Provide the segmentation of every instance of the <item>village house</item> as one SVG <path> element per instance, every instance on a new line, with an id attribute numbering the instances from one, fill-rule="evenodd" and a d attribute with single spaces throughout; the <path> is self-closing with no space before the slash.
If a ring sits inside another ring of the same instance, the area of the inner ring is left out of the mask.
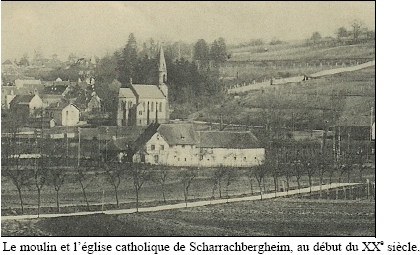
<path id="1" fill-rule="evenodd" d="M 51 105 L 45 109 L 45 114 L 46 118 L 50 120 L 50 127 L 54 127 L 55 125 L 68 126 L 76 126 L 79 122 L 80 116 L 80 112 L 79 108 L 75 105 L 70 103 L 70 104 L 66 103 L 58 102 Z"/>
<path id="2" fill-rule="evenodd" d="M 20 117 L 23 119 L 27 119 L 30 117 L 35 117 L 39 114 L 41 114 L 42 113 L 37 111 L 40 111 L 43 107 L 43 102 L 41 98 L 36 94 L 33 94 L 29 95 L 18 95 L 14 96 L 12 100 L 10 102 L 10 109 L 12 113 L 16 116 Z"/>
<path id="3" fill-rule="evenodd" d="M 249 131 L 244 132 L 228 131 L 195 131 L 192 124 L 153 124 L 147 128 L 145 132 L 136 140 L 132 147 L 133 153 L 133 161 L 160 165 L 181 166 L 208 167 L 228 166 L 235 167 L 249 167 L 262 164 L 265 158 L 265 150 L 256 137 Z"/>
<path id="4" fill-rule="evenodd" d="M 128 88 L 120 88 L 119 91 L 118 101 L 117 122 L 117 126 L 147 126 L 152 123 L 167 123 L 169 120 L 169 112 L 168 89 L 166 84 L 167 78 L 167 74 L 166 63 L 164 57 L 163 49 L 161 46 L 159 60 L 159 80 L 158 85 L 152 85 L 134 84 L 130 83 Z"/>

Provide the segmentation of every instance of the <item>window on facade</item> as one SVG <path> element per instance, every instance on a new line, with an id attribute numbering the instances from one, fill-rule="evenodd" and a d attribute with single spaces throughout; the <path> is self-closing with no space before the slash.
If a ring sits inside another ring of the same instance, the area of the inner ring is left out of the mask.
<path id="1" fill-rule="evenodd" d="M 151 145 L 151 150 L 155 150 L 155 145 Z"/>
<path id="2" fill-rule="evenodd" d="M 164 150 L 164 145 L 160 145 L 160 150 Z"/>
<path id="3" fill-rule="evenodd" d="M 154 109 L 154 102 L 151 102 L 151 110 L 153 113 Z"/>
<path id="4" fill-rule="evenodd" d="M 186 157 L 185 159 L 184 157 L 184 161 L 187 161 Z"/>
<path id="5" fill-rule="evenodd" d="M 244 156 L 243 161 L 246 161 L 246 157 L 245 158 Z"/>
<path id="6" fill-rule="evenodd" d="M 257 157 L 254 157 L 255 160 L 257 160 Z"/>
<path id="7" fill-rule="evenodd" d="M 139 120 L 139 125 L 141 125 L 141 120 Z"/>
<path id="8" fill-rule="evenodd" d="M 200 155 L 200 160 L 203 160 L 203 155 Z"/>
<path id="9" fill-rule="evenodd" d="M 159 112 L 162 112 L 162 102 L 160 102 L 159 105 Z"/>
<path id="10" fill-rule="evenodd" d="M 142 111 L 139 111 L 139 115 L 142 115 Z"/>
<path id="11" fill-rule="evenodd" d="M 235 155 L 234 160 L 236 160 L 236 156 Z"/>
<path id="12" fill-rule="evenodd" d="M 132 101 L 128 102 L 128 108 L 131 108 L 132 106 L 132 102 L 130 102 Z"/>
<path id="13" fill-rule="evenodd" d="M 159 155 L 154 155 L 154 159 L 155 163 L 158 163 L 159 159 Z"/>

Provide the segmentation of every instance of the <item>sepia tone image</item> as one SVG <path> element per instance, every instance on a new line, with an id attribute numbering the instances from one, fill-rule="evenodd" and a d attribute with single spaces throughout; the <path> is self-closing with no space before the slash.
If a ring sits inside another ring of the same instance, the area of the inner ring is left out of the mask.
<path id="1" fill-rule="evenodd" d="M 375 76 L 375 2 L 3 2 L 1 10 L 1 236 L 331 236 L 376 236 Z"/>

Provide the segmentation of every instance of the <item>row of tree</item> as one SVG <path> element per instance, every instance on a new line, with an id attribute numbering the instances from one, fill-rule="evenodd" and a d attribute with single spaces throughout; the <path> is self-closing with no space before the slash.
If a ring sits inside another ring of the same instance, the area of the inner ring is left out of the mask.
<path id="1" fill-rule="evenodd" d="M 216 168 L 197 169 L 193 167 L 185 168 L 178 168 L 166 166 L 154 166 L 142 163 L 108 161 L 98 158 L 82 158 L 76 161 L 68 157 L 64 150 L 61 150 L 62 155 L 56 155 L 44 154 L 41 146 L 39 155 L 29 159 L 13 153 L 13 149 L 2 147 L 2 175 L 12 182 L 16 188 L 21 207 L 21 213 L 24 214 L 22 190 L 29 187 L 35 187 L 37 194 L 38 215 L 40 213 L 41 201 L 41 192 L 46 185 L 52 187 L 56 193 L 56 211 L 60 213 L 60 203 L 59 194 L 65 183 L 79 183 L 87 211 L 91 210 L 87 189 L 100 176 L 105 177 L 115 194 L 116 208 L 120 207 L 119 194 L 119 189 L 122 182 L 128 180 L 132 182 L 136 197 L 136 207 L 138 211 L 141 191 L 145 184 L 158 185 L 162 193 L 163 201 L 166 202 L 167 192 L 167 179 L 175 180 L 182 185 L 184 200 L 187 207 L 190 188 L 192 183 L 202 171 L 207 172 L 208 180 L 212 185 L 212 195 L 214 199 L 218 190 L 218 197 L 222 198 L 223 188 L 228 200 L 231 185 L 240 178 L 247 177 L 250 185 L 251 193 L 254 194 L 254 185 L 256 181 L 261 197 L 266 191 L 266 180 L 272 177 L 274 192 L 289 191 L 292 178 L 295 178 L 298 190 L 305 186 L 311 188 L 315 182 L 324 183 L 324 178 L 329 178 L 329 183 L 333 182 L 333 176 L 339 177 L 339 183 L 347 177 L 347 182 L 350 182 L 350 176 L 357 171 L 361 182 L 363 181 L 363 174 L 368 168 L 364 164 L 367 160 L 366 155 L 360 148 L 353 153 L 346 151 L 339 158 L 327 150 L 325 143 L 321 149 L 318 143 L 300 142 L 289 142 L 279 146 L 274 145 L 267 150 L 266 160 L 261 165 L 248 168 L 237 168 L 221 166 Z M 308 181 L 305 185 L 302 180 L 305 175 Z M 320 181 L 313 181 L 317 175 Z M 278 186 L 282 179 L 283 187 Z"/>

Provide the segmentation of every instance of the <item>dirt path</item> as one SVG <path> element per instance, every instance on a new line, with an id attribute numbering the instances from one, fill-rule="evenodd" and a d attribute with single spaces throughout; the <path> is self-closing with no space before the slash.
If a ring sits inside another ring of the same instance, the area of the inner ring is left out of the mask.
<path id="1" fill-rule="evenodd" d="M 132 208 L 130 209 L 123 209 L 102 211 L 86 212 L 82 212 L 62 214 L 40 214 L 39 218 L 48 218 L 68 216 L 75 216 L 86 215 L 99 214 L 101 213 L 113 215 L 118 214 L 127 214 L 136 212 L 136 208 Z M 210 200 L 187 203 L 187 208 L 188 207 L 196 207 L 210 205 L 220 204 L 243 201 L 260 200 L 261 196 L 259 195 L 255 195 L 253 196 L 241 197 L 237 198 L 223 199 Z M 303 188 L 299 190 L 291 190 L 287 192 L 267 193 L 262 195 L 262 200 L 263 199 L 268 199 L 278 197 L 282 197 L 290 195 L 301 194 L 306 194 L 310 192 L 310 187 L 306 188 Z M 185 208 L 186 204 L 184 203 L 177 203 L 179 204 L 166 205 L 151 207 L 139 208 L 138 212 L 152 212 L 166 210 Z M 11 220 L 34 219 L 39 217 L 36 215 L 18 215 L 16 216 L 1 216 L 1 221 Z M 326 190 L 341 187 L 356 185 L 359 183 L 333 183 L 326 185 L 322 185 L 322 190 Z M 315 192 L 320 190 L 321 186 L 313 186 L 311 190 Z"/>

